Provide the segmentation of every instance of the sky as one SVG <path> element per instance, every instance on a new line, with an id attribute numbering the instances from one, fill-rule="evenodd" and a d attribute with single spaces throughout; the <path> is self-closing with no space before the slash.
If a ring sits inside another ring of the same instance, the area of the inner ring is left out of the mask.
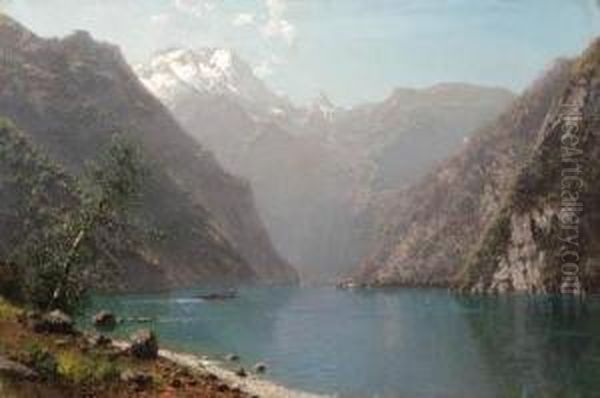
<path id="1" fill-rule="evenodd" d="M 265 80 L 271 88 L 299 103 L 309 101 L 323 91 L 335 103 L 345 106 L 384 99 L 396 87 L 425 87 L 441 82 L 463 82 L 505 87 L 518 92 L 524 89 L 558 57 L 575 55 L 584 49 L 595 36 L 600 35 L 600 0 L 0 0 L 0 8 L 39 34 L 45 36 L 61 36 L 78 29 L 89 30 L 95 38 L 118 44 L 131 64 L 146 62 L 154 52 L 173 47 L 223 47 L 232 49 L 252 66 L 256 74 Z"/>

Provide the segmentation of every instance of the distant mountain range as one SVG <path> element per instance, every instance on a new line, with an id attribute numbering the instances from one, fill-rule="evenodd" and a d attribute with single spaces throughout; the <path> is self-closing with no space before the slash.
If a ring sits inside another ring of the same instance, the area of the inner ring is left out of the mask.
<path id="1" fill-rule="evenodd" d="M 578 292 L 596 292 L 600 278 L 595 262 L 600 253 L 600 208 L 597 121 L 600 105 L 600 40 L 577 59 L 559 61 L 518 98 L 504 89 L 449 83 L 422 89 L 396 89 L 385 100 L 346 108 L 337 106 L 323 94 L 304 107 L 272 92 L 233 51 L 222 49 L 171 49 L 158 54 L 146 65 L 129 68 L 117 47 L 96 41 L 80 30 L 62 39 L 42 39 L 6 16 L 0 16 L 0 116 L 10 119 L 47 158 L 64 168 L 65 177 L 78 175 L 114 132 L 122 132 L 139 142 L 154 165 L 155 177 L 144 193 L 139 215 L 152 227 L 164 232 L 165 240 L 140 242 L 131 251 L 111 253 L 119 268 L 111 289 L 146 290 L 214 283 L 297 283 L 300 279 L 290 263 L 297 266 L 305 280 L 321 282 L 351 273 L 357 281 L 374 286 L 453 286 L 469 292 Z M 0 256 L 7 256 L 14 233 L 13 193 L 0 188 Z"/>
<path id="2" fill-rule="evenodd" d="M 336 106 L 323 93 L 308 106 L 296 106 L 286 98 L 276 95 L 254 74 L 246 63 L 228 49 L 172 49 L 158 54 L 147 64 L 135 68 L 142 82 L 168 107 L 187 131 L 215 154 L 226 169 L 249 180 L 257 198 L 257 206 L 278 249 L 308 279 L 327 279 L 347 272 L 355 267 L 366 252 L 372 228 L 372 207 L 385 192 L 403 187 L 417 180 L 438 162 L 460 150 L 474 130 L 496 118 L 515 97 L 507 90 L 462 84 L 442 84 L 421 90 L 397 89 L 385 100 L 348 109 Z"/>
<path id="3" fill-rule="evenodd" d="M 119 277 L 115 278 L 115 287 L 132 290 L 160 289 L 222 282 L 297 283 L 297 273 L 275 250 L 255 208 L 254 198 L 248 183 L 223 170 L 212 154 L 182 130 L 166 108 L 147 91 L 115 46 L 95 41 L 88 33 L 79 31 L 62 39 L 48 39 L 40 38 L 9 17 L 0 14 L 0 52 L 3 56 L 0 68 L 0 116 L 9 118 L 25 133 L 29 140 L 69 173 L 77 175 L 88 160 L 93 160 L 114 132 L 122 132 L 139 142 L 156 169 L 153 182 L 144 193 L 140 215 L 148 225 L 161 231 L 165 239 L 145 242 L 126 257 L 113 253 L 118 265 Z M 224 65 L 227 56 L 215 58 L 216 64 Z"/>

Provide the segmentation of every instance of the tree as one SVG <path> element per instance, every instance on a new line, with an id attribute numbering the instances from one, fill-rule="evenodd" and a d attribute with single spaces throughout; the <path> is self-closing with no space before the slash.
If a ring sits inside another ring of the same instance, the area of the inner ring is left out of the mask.
<path id="1" fill-rule="evenodd" d="M 126 234 L 130 231 L 131 211 L 137 204 L 144 181 L 149 172 L 139 146 L 121 135 L 114 135 L 107 148 L 94 163 L 88 164 L 82 176 L 78 178 L 71 178 L 31 147 L 22 134 L 5 134 L 0 135 L 0 166 L 9 168 L 9 189 L 16 193 L 17 213 L 22 230 L 16 235 L 21 237 L 10 257 L 10 263 L 17 265 L 24 300 L 43 309 L 59 308 L 69 311 L 76 309 L 87 294 L 90 277 L 98 266 L 106 263 L 105 259 L 111 257 L 110 253 L 120 238 L 127 242 Z"/>
<path id="2" fill-rule="evenodd" d="M 100 252 L 106 249 L 104 240 L 107 230 L 115 232 L 127 224 L 127 211 L 137 203 L 138 195 L 141 189 L 143 177 L 147 172 L 140 149 L 132 142 L 119 135 L 114 135 L 108 150 L 102 155 L 98 163 L 89 165 L 88 174 L 81 185 L 81 205 L 75 210 L 74 217 L 66 220 L 66 226 L 69 233 L 69 245 L 65 254 L 58 264 L 58 277 L 47 307 L 68 307 L 77 303 L 85 290 L 82 275 L 74 273 L 74 268 L 82 266 Z M 85 242 L 88 242 L 89 247 L 85 247 Z"/>

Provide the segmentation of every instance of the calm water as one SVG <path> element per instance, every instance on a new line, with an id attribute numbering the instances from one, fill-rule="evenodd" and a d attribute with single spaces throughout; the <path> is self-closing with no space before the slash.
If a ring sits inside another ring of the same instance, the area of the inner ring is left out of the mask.
<path id="1" fill-rule="evenodd" d="M 191 297 L 198 291 L 183 291 L 167 294 L 95 298 L 89 314 L 100 308 L 112 309 L 120 316 L 146 316 L 155 318 L 153 325 L 162 343 L 169 348 L 220 357 L 228 353 L 238 353 L 249 367 L 258 360 L 270 364 L 268 377 L 287 386 L 320 393 L 337 393 L 343 397 L 404 397 L 408 398 L 531 397 L 600 397 L 600 300 L 590 300 L 585 304 L 559 302 L 546 298 L 507 297 L 501 298 L 461 298 L 441 290 L 343 291 L 327 288 L 249 288 L 240 290 L 240 298 L 225 302 L 205 302 Z M 125 324 L 117 333 L 123 335 L 142 326 Z"/>

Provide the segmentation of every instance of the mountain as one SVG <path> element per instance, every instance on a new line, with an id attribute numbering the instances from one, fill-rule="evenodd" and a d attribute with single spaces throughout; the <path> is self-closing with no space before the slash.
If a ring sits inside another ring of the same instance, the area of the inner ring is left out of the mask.
<path id="1" fill-rule="evenodd" d="M 569 85 L 557 96 L 536 136 L 528 158 L 519 168 L 496 213 L 490 221 L 468 257 L 459 281 L 461 288 L 475 292 L 525 291 L 531 293 L 597 293 L 600 289 L 600 270 L 597 264 L 600 248 L 600 138 L 598 133 L 600 108 L 600 39 L 597 39 L 581 57 L 574 61 L 569 71 Z"/>
<path id="2" fill-rule="evenodd" d="M 147 66 L 141 65 L 136 66 L 135 70 L 141 81 L 166 104 L 174 108 L 181 99 L 191 96 L 217 96 L 235 98 L 251 109 L 256 103 L 262 108 L 273 110 L 280 106 L 286 106 L 285 101 L 272 93 L 260 79 L 256 78 L 250 66 L 230 50 L 219 48 L 205 48 L 194 51 L 183 49 L 171 49 L 155 55 Z"/>
<path id="3" fill-rule="evenodd" d="M 251 68 L 229 50 L 219 49 L 182 50 L 172 49 L 160 54 L 136 70 L 142 81 L 173 113 L 182 126 L 201 143 L 214 152 L 225 168 L 248 179 L 256 192 L 257 206 L 277 248 L 308 279 L 329 279 L 353 269 L 366 249 L 365 234 L 370 215 L 364 212 L 381 192 L 409 184 L 437 162 L 459 150 L 470 133 L 483 124 L 494 119 L 515 98 L 507 90 L 459 84 L 444 84 L 421 90 L 398 89 L 385 100 L 348 109 L 337 106 L 323 93 L 306 106 L 298 106 L 270 91 L 266 85 L 251 73 Z M 226 57 L 230 62 L 216 61 Z"/>
<path id="4" fill-rule="evenodd" d="M 598 77 L 600 62 L 600 42 L 596 42 L 583 56 L 575 60 L 560 60 L 495 121 L 477 132 L 459 154 L 444 162 L 431 173 L 407 189 L 392 194 L 382 200 L 376 212 L 383 229 L 378 241 L 362 264 L 358 279 L 376 285 L 424 285 L 457 286 L 473 292 L 495 291 L 560 292 L 563 281 L 572 282 L 573 278 L 569 276 L 575 266 L 566 261 L 576 261 L 580 274 L 579 291 L 593 291 L 598 284 L 598 278 L 591 265 L 597 252 L 598 181 L 597 146 L 593 132 L 595 115 L 598 111 Z M 576 234 L 568 233 L 569 219 L 579 212 L 577 197 L 585 203 Z M 565 124 L 576 115 L 576 138 L 564 138 Z M 564 189 L 571 174 L 585 182 L 583 188 Z M 577 249 L 563 257 L 567 248 Z M 581 167 L 581 173 L 573 172 L 574 167 Z M 576 148 L 570 148 L 574 141 L 578 143 Z"/>
<path id="5" fill-rule="evenodd" d="M 79 31 L 62 39 L 45 39 L 37 36 L 5 15 L 0 20 L 0 53 L 4 55 L 0 68 L 0 115 L 10 118 L 40 148 L 51 158 L 64 166 L 67 172 L 77 176 L 87 161 L 94 158 L 115 131 L 125 133 L 141 144 L 156 170 L 155 180 L 144 196 L 142 216 L 151 227 L 160 230 L 166 239 L 139 247 L 137 260 L 119 259 L 120 269 L 130 278 L 123 278 L 130 289 L 153 289 L 196 285 L 201 283 L 250 282 L 284 283 L 297 281 L 297 274 L 276 252 L 255 208 L 254 199 L 248 183 L 224 171 L 212 154 L 185 133 L 163 105 L 148 92 L 125 61 L 117 47 L 95 41 L 87 32 Z"/>

